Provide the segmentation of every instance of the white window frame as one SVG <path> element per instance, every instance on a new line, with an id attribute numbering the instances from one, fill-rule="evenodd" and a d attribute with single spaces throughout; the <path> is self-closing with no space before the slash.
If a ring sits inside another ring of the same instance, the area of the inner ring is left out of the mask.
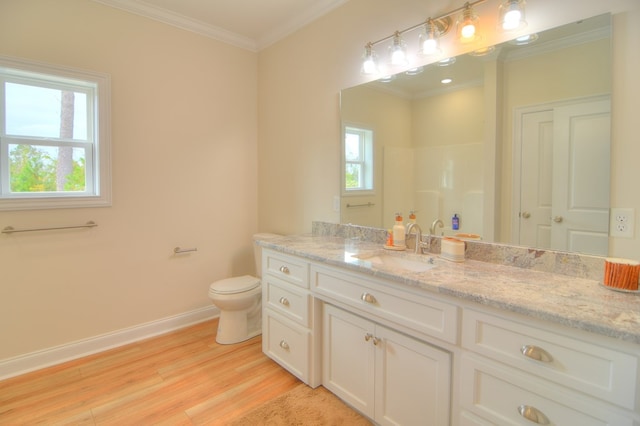
<path id="1" fill-rule="evenodd" d="M 342 142 L 342 164 L 341 191 L 343 196 L 348 196 L 375 195 L 374 162 L 374 130 L 367 126 L 357 124 L 343 123 Z M 347 161 L 346 156 L 346 137 L 347 133 L 357 133 L 361 135 L 361 147 L 362 159 L 358 162 L 361 166 L 362 174 L 361 178 L 363 182 L 359 188 L 346 188 L 346 167 L 347 163 L 356 163 L 352 161 Z"/>
<path id="2" fill-rule="evenodd" d="M 111 192 L 110 77 L 106 74 L 52 65 L 21 59 L 0 56 L 0 211 L 63 208 L 96 207 L 106 207 L 111 205 Z M 87 141 L 79 142 L 57 139 L 10 136 L 6 134 L 5 111 L 5 95 L 4 90 L 6 81 L 63 89 L 86 93 L 88 101 L 88 116 Z M 85 149 L 86 173 L 87 190 L 81 192 L 45 192 L 11 193 L 9 189 L 9 144 L 18 142 L 39 145 L 81 147 Z"/>

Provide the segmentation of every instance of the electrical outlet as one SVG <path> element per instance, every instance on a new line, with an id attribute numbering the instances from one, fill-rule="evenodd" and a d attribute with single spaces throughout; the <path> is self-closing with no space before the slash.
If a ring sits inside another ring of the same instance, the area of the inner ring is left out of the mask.
<path id="1" fill-rule="evenodd" d="M 610 214 L 610 236 L 614 237 L 633 238 L 634 234 L 634 226 L 635 212 L 633 208 L 612 208 Z"/>

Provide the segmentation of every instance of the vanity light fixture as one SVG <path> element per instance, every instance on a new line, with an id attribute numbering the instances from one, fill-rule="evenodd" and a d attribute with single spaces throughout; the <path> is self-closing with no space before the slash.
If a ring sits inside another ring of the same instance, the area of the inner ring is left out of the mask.
<path id="1" fill-rule="evenodd" d="M 437 66 L 444 67 L 449 66 L 455 64 L 456 60 L 456 57 L 451 57 L 440 60 L 436 64 Z"/>
<path id="2" fill-rule="evenodd" d="M 472 6 L 487 1 L 485 0 L 476 0 L 472 2 L 467 2 L 464 6 L 434 18 L 430 18 L 418 24 L 400 31 L 396 31 L 391 35 L 365 45 L 365 51 L 362 61 L 361 73 L 367 75 L 375 75 L 381 73 L 374 48 L 375 46 L 384 42 L 392 41 L 389 47 L 389 62 L 393 67 L 409 65 L 409 58 L 406 44 L 403 38 L 404 34 L 420 28 L 422 30 L 419 39 L 419 44 L 418 54 L 421 56 L 436 56 L 442 54 L 439 43 L 440 38 L 448 33 L 452 25 L 452 21 L 451 16 L 465 10 L 469 10 L 473 13 Z"/>
<path id="3" fill-rule="evenodd" d="M 486 56 L 489 55 L 495 51 L 495 46 L 488 46 L 483 48 L 482 48 L 468 53 L 469 56 L 478 57 Z"/>
<path id="4" fill-rule="evenodd" d="M 367 75 L 371 74 L 375 74 L 379 73 L 377 61 L 377 56 L 375 52 L 372 47 L 372 43 L 368 43 L 365 47 L 365 51 L 363 57 L 362 68 L 361 73 Z"/>
<path id="5" fill-rule="evenodd" d="M 459 41 L 463 43 L 468 43 L 477 41 L 479 38 L 479 17 L 475 12 L 471 4 L 467 2 L 464 7 L 460 16 L 457 22 L 457 32 Z"/>
<path id="6" fill-rule="evenodd" d="M 526 27 L 527 23 L 525 17 L 525 0 L 504 0 L 499 7 L 499 22 L 502 29 L 506 31 L 512 31 L 519 30 Z"/>
<path id="7" fill-rule="evenodd" d="M 474 9 L 475 5 L 485 2 L 487 0 L 476 0 L 471 2 L 466 2 L 463 6 L 434 18 L 429 18 L 411 27 L 395 32 L 391 35 L 366 44 L 361 73 L 367 75 L 376 75 L 380 73 L 374 48 L 378 44 L 391 41 L 389 48 L 389 62 L 392 67 L 406 66 L 410 64 L 410 58 L 403 35 L 417 29 L 421 30 L 419 37 L 419 47 L 416 56 L 437 56 L 443 54 L 440 45 L 440 39 L 448 33 L 452 26 L 452 16 L 460 14 L 457 23 L 458 40 L 463 43 L 475 42 L 481 39 L 478 28 L 479 18 Z M 524 8 L 525 0 L 502 0 L 499 11 L 503 28 L 516 31 L 526 25 L 524 18 Z"/>
<path id="8" fill-rule="evenodd" d="M 398 66 L 407 65 L 408 63 L 406 44 L 402 38 L 400 32 L 396 31 L 393 37 L 393 43 L 389 49 L 389 57 L 391 65 Z"/>
<path id="9" fill-rule="evenodd" d="M 438 56 L 442 54 L 439 41 L 440 36 L 447 33 L 449 31 L 451 24 L 451 20 L 448 16 L 437 20 L 430 18 L 428 18 L 419 37 L 419 46 L 420 44 L 419 54 L 426 56 Z"/>
<path id="10" fill-rule="evenodd" d="M 422 66 L 418 67 L 409 69 L 406 71 L 405 72 L 406 75 L 411 75 L 409 76 L 417 75 L 423 72 L 424 71 L 424 67 Z"/>
<path id="11" fill-rule="evenodd" d="M 516 45 L 526 45 L 534 42 L 538 39 L 538 35 L 537 33 L 534 33 L 526 35 L 514 39 L 510 41 L 509 40 L 509 44 Z"/>

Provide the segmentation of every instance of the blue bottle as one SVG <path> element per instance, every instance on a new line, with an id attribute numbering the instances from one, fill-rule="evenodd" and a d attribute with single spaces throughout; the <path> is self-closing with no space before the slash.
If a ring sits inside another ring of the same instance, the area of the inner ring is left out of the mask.
<path id="1" fill-rule="evenodd" d="M 453 214 L 455 215 L 452 218 L 452 229 L 455 230 L 459 230 L 459 218 L 457 214 Z"/>

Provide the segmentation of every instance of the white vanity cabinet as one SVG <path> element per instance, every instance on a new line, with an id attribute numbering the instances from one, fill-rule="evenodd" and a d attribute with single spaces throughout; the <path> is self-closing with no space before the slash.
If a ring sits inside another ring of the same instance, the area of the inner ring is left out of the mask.
<path id="1" fill-rule="evenodd" d="M 283 254 L 275 250 L 263 250 L 263 351 L 310 386 L 322 385 L 379 424 L 454 426 L 505 425 L 581 425 L 640 426 L 640 345 L 493 307 L 421 289 L 343 267 Z"/>
<path id="2" fill-rule="evenodd" d="M 323 385 L 351 405 L 381 425 L 449 425 L 451 358 L 450 353 L 326 303 L 324 307 L 323 356 Z"/>
<path id="3" fill-rule="evenodd" d="M 262 290 L 263 316 L 263 334 L 262 351 L 308 385 L 315 387 L 320 384 L 320 360 L 321 316 L 319 303 L 311 296 L 309 288 L 309 264 L 302 259 L 269 250 L 263 250 Z"/>
<path id="4" fill-rule="evenodd" d="M 637 425 L 637 413 L 634 414 L 638 399 L 638 356 L 632 352 L 613 348 L 609 339 L 592 336 L 588 341 L 574 337 L 564 329 L 526 323 L 524 318 L 506 313 L 497 316 L 474 309 L 465 309 L 463 313 L 462 344 L 464 350 L 461 361 L 460 388 L 460 401 L 462 410 L 470 412 L 494 424 L 515 425 L 519 424 L 582 425 Z M 481 421 L 472 424 L 487 424 Z"/>
<path id="5" fill-rule="evenodd" d="M 450 420 L 451 377 L 452 353 L 432 343 L 437 339 L 452 343 L 457 341 L 458 309 L 453 305 L 388 286 L 371 278 L 315 264 L 311 266 L 311 286 L 314 293 L 325 301 L 323 315 L 323 385 L 379 424 L 386 425 L 448 425 Z"/>

